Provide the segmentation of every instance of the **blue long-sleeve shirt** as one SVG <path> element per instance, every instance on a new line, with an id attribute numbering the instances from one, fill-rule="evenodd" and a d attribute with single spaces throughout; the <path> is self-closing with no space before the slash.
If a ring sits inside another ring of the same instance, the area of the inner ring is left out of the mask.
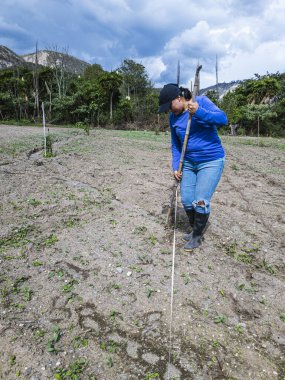
<path id="1" fill-rule="evenodd" d="M 187 145 L 185 153 L 185 159 L 198 163 L 215 160 L 225 156 L 225 152 L 224 150 L 217 132 L 217 127 L 227 124 L 227 115 L 205 96 L 197 96 L 196 100 L 199 106 L 196 112 L 192 117 L 190 131 Z M 176 115 L 171 112 L 169 117 L 169 121 L 171 130 L 172 154 L 172 165 L 173 171 L 177 171 L 179 167 L 179 163 L 185 135 L 189 114 L 188 110 L 179 115 Z"/>

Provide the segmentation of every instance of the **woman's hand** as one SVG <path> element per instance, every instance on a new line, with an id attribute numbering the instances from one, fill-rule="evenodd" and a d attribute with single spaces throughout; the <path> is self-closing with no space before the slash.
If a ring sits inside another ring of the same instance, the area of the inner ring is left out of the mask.
<path id="1" fill-rule="evenodd" d="M 182 174 L 181 172 L 175 171 L 174 170 L 173 174 L 175 178 L 178 182 L 181 180 Z"/>
<path id="2" fill-rule="evenodd" d="M 199 106 L 197 102 L 192 102 L 192 101 L 191 99 L 188 103 L 187 107 L 189 112 L 190 112 L 191 115 L 193 115 L 197 110 Z"/>

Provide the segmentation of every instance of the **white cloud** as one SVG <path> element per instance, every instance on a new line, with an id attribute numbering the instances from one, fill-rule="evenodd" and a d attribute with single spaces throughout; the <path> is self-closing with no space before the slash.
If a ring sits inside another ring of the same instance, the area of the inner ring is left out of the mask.
<path id="1" fill-rule="evenodd" d="M 157 80 L 162 72 L 166 70 L 166 67 L 161 58 L 162 57 L 146 57 L 148 58 L 143 58 L 140 60 L 142 64 L 146 69 L 149 75 L 150 80 L 153 81 L 157 81 Z"/>
<path id="2" fill-rule="evenodd" d="M 221 63 L 220 77 L 221 81 L 227 82 L 236 79 L 245 79 L 253 77 L 256 72 L 261 75 L 265 75 L 267 72 L 273 73 L 278 71 L 283 72 L 285 67 L 284 63 L 285 51 L 285 38 L 284 40 L 273 42 L 267 42 L 257 46 L 253 52 L 244 51 L 240 51 L 233 59 L 228 56 L 224 57 Z"/>
<path id="3" fill-rule="evenodd" d="M 285 0 L 253 0 L 249 2 L 245 0 L 201 0 L 197 2 L 178 0 L 144 0 L 2 0 L 1 4 L 0 33 L 1 37 L 0 41 L 19 54 L 34 49 L 36 39 L 41 49 L 54 45 L 69 48 L 69 52 L 91 63 L 99 63 L 107 70 L 115 69 L 125 58 L 134 59 L 145 66 L 151 79 L 158 84 L 175 81 L 177 60 L 181 60 L 181 83 L 190 85 L 198 58 L 202 64 L 201 85 L 205 86 L 215 84 L 215 61 L 218 54 L 220 71 L 219 78 L 226 81 L 249 78 L 256 72 L 264 73 L 285 70 L 283 64 L 285 32 L 284 24 Z"/>

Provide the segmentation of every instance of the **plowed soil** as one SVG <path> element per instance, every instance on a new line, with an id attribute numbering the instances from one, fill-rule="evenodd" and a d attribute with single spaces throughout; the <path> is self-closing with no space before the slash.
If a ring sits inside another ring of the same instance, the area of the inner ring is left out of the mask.
<path id="1" fill-rule="evenodd" d="M 173 229 L 164 226 L 173 184 L 169 133 L 138 132 L 95 129 L 87 137 L 82 130 L 51 128 L 54 157 L 43 158 L 41 129 L 33 127 L 2 126 L 0 130 L 0 205 L 1 219 L 0 242 L 0 379 L 50 379 L 129 380 L 145 379 L 242 380 L 285 380 L 285 154 L 285 141 L 278 139 L 223 136 L 222 140 L 227 153 L 227 161 L 223 176 L 212 201 L 211 224 L 205 235 L 202 247 L 190 253 L 183 250 L 182 236 L 187 230 L 187 220 L 179 199 L 176 241 L 173 323 L 173 343 L 169 360 L 169 332 Z"/>

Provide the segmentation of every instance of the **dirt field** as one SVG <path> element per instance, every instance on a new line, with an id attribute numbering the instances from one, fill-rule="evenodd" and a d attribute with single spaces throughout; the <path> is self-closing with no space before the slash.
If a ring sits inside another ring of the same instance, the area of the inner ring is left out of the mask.
<path id="1" fill-rule="evenodd" d="M 0 379 L 43 379 L 135 380 L 139 379 L 248 380 L 285 380 L 285 205 L 285 140 L 236 137 L 222 137 L 227 153 L 227 163 L 222 179 L 213 198 L 211 222 L 202 247 L 191 254 L 184 252 L 181 237 L 187 229 L 186 217 L 179 202 L 177 229 L 173 327 L 173 346 L 170 364 L 168 359 L 170 302 L 173 230 L 165 228 L 165 206 L 169 202 L 172 184 L 169 134 L 161 133 L 93 130 L 88 137 L 82 130 L 53 128 L 51 132 L 57 141 L 54 145 L 55 157 L 43 158 L 41 148 L 41 128 L 0 126 L 0 188 L 1 194 L 0 271 Z"/>

